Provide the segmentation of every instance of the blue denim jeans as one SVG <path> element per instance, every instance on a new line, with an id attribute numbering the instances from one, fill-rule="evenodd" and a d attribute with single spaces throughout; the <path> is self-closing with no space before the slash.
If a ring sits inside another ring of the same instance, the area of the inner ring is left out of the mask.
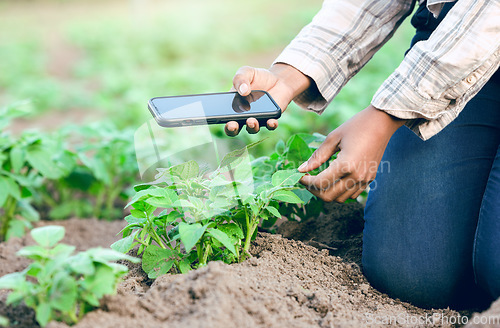
<path id="1" fill-rule="evenodd" d="M 482 290 L 495 299 L 500 296 L 500 85 L 497 72 L 495 77 L 473 98 L 455 121 L 429 140 L 423 141 L 407 128 L 402 126 L 393 136 L 384 154 L 376 179 L 372 184 L 365 210 L 365 223 L 363 241 L 363 271 L 373 286 L 393 297 L 424 307 L 445 307 L 464 302 L 476 295 L 480 295 Z"/>

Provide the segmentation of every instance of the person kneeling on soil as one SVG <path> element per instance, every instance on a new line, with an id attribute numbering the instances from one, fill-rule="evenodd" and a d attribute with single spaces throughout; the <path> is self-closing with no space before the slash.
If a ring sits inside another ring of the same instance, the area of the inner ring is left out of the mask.
<path id="1" fill-rule="evenodd" d="M 370 189 L 365 210 L 365 223 L 363 239 L 363 272 L 373 286 L 393 297 L 424 307 L 457 306 L 468 300 L 500 297 L 500 135 L 500 33 L 500 2 L 483 0 L 423 0 L 410 21 L 417 30 L 410 47 L 400 65 L 378 89 L 370 105 L 329 134 L 325 141 L 299 169 L 303 173 L 317 168 L 338 151 L 337 158 L 317 176 L 305 175 L 301 181 L 313 194 L 327 201 L 343 201 L 356 197 L 370 184 Z M 233 78 L 234 89 L 244 96 L 257 89 L 267 90 L 284 110 L 293 99 L 301 107 L 321 113 L 348 81 L 392 35 L 398 26 L 413 11 L 414 1 L 325 0 L 321 10 L 285 49 L 269 69 L 241 67 Z M 225 127 L 226 135 L 236 136 L 241 128 L 237 122 L 228 122 Z M 260 127 L 256 119 L 251 118 L 245 123 L 248 133 L 257 133 Z M 267 129 L 277 128 L 277 120 L 268 120 Z"/>

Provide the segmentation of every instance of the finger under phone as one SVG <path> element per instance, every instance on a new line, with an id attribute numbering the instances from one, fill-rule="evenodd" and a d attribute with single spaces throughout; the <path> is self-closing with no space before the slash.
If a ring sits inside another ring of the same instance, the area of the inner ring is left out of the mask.
<path id="1" fill-rule="evenodd" d="M 247 121 L 240 124 L 242 122 L 232 121 L 226 123 L 225 127 L 225 131 L 226 135 L 230 136 L 234 136 L 238 135 L 244 125 L 246 125 L 247 133 L 254 134 L 260 132 L 260 126 L 265 124 L 268 130 L 275 130 L 278 126 L 278 120 L 274 119 L 270 119 L 265 121 L 258 120 L 254 118 L 248 118 Z"/>

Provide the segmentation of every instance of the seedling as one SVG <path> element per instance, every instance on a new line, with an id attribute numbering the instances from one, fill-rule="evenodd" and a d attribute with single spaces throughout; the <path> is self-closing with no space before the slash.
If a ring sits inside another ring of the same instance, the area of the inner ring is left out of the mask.
<path id="1" fill-rule="evenodd" d="M 126 260 L 137 263 L 139 259 L 108 249 L 95 248 L 72 255 L 76 247 L 63 244 L 59 244 L 66 232 L 62 226 L 47 226 L 33 229 L 30 233 L 37 245 L 23 247 L 17 254 L 34 261 L 22 272 L 8 274 L 0 278 L 0 289 L 8 289 L 12 290 L 7 299 L 7 304 L 18 304 L 22 301 L 29 307 L 35 309 L 37 322 L 43 327 L 51 320 L 63 321 L 69 324 L 75 323 L 84 316 L 84 314 L 99 306 L 99 300 L 105 295 L 114 294 L 118 283 L 128 270 L 126 266 L 113 262 L 119 260 Z"/>
<path id="2" fill-rule="evenodd" d="M 195 268 L 206 265 L 208 261 L 221 260 L 227 263 L 242 261 L 250 256 L 248 251 L 260 223 L 274 217 L 281 217 L 278 208 L 278 202 L 300 203 L 304 201 L 292 191 L 297 189 L 296 184 L 303 175 L 296 170 L 282 170 L 274 173 L 270 180 L 254 188 L 249 162 L 245 160 L 248 148 L 255 146 L 256 142 L 242 149 L 236 150 L 226 155 L 222 160 L 218 168 L 211 172 L 202 171 L 197 162 L 191 161 L 164 169 L 160 169 L 154 182 L 135 186 L 137 192 L 127 206 L 132 207 L 131 214 L 125 219 L 129 223 L 123 230 L 123 239 L 112 245 L 115 250 L 126 252 L 135 246 L 139 246 L 138 252 L 143 255 L 143 268 L 152 279 L 174 268 L 175 272 L 183 273 Z"/>

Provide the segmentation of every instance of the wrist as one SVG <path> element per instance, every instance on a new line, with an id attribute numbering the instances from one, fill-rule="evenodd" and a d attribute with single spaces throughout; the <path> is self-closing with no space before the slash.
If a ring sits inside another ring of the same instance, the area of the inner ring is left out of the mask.
<path id="1" fill-rule="evenodd" d="M 394 116 L 389 114 L 382 110 L 377 108 L 370 104 L 366 109 L 367 111 L 371 112 L 374 117 L 377 121 L 383 128 L 383 130 L 391 133 L 391 135 L 398 129 L 406 123 L 406 120 L 398 118 Z"/>
<path id="2" fill-rule="evenodd" d="M 310 87 L 311 83 L 311 79 L 300 71 L 294 67 L 290 65 L 282 63 L 276 63 L 271 66 L 270 71 L 277 76 L 278 79 L 283 85 L 286 88 L 287 96 L 289 99 L 289 103 L 296 97 L 305 91 Z"/>

